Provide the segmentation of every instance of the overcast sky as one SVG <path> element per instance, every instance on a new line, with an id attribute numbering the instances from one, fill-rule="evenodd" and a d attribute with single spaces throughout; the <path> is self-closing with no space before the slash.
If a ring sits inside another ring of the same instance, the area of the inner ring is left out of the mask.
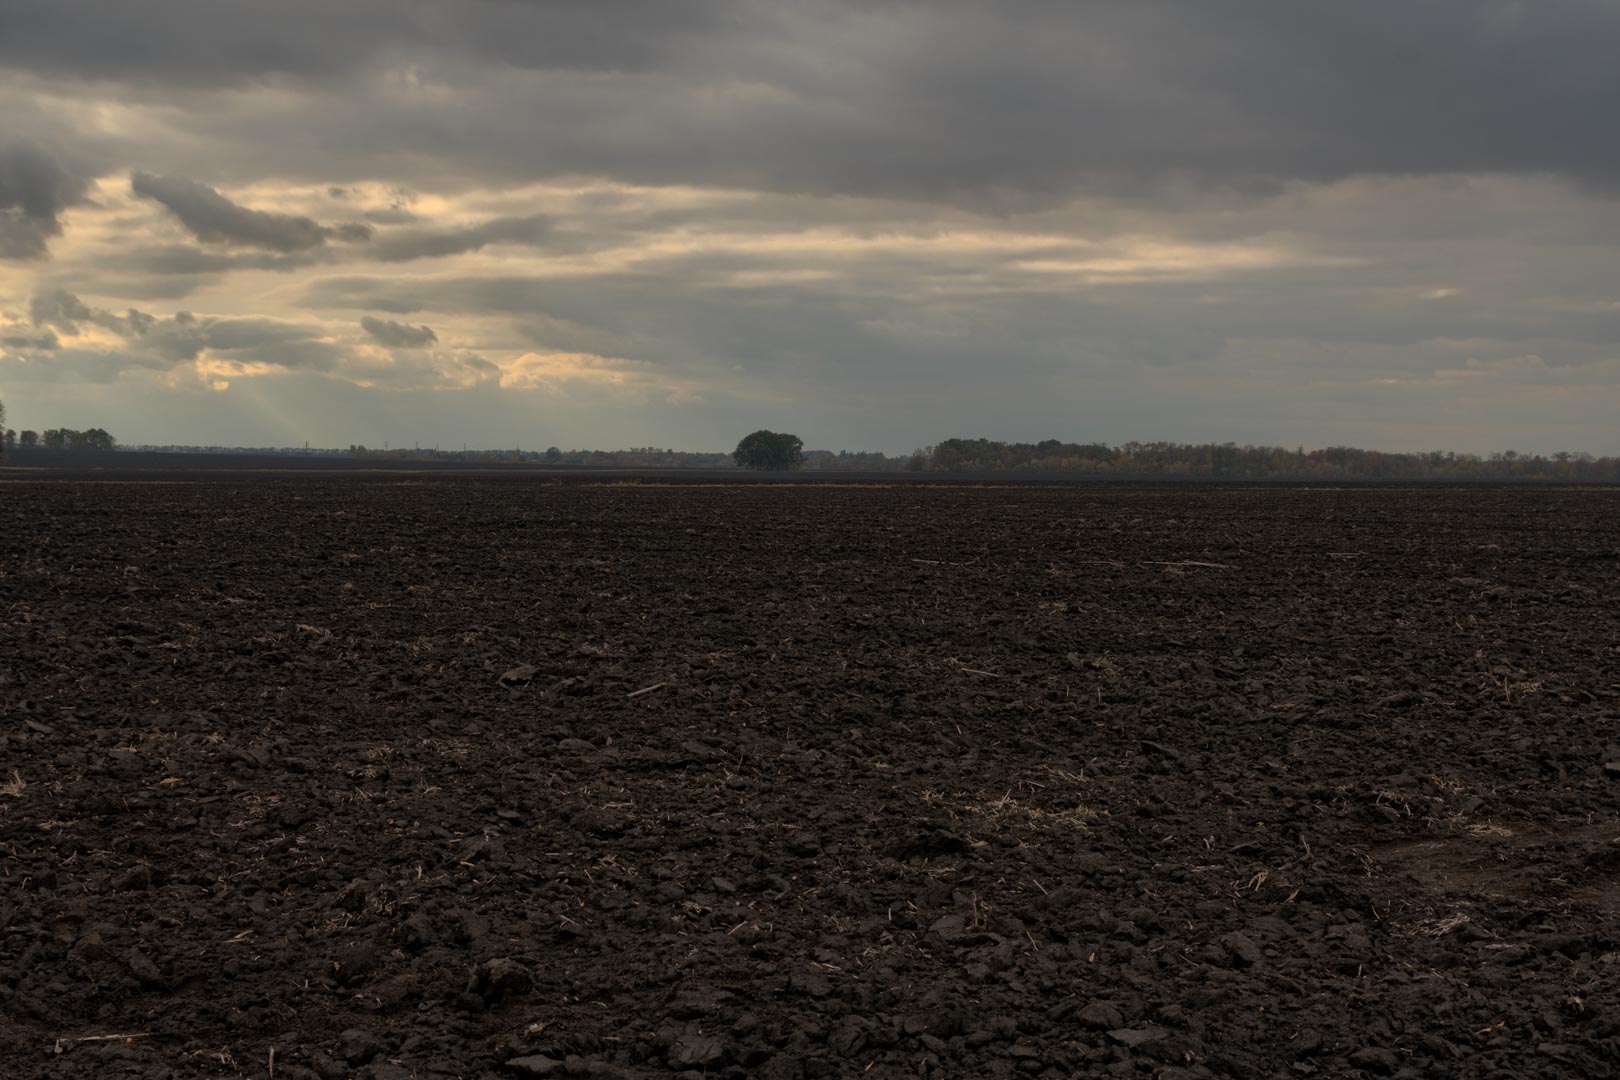
<path id="1" fill-rule="evenodd" d="M 1024 439 L 1225 441 L 1414 449 L 1620 452 L 1620 10 L 1617 0 L 1093 0 L 1089 2 L 546 2 L 526 0 L 4 0 L 0 17 L 0 388 L 13 427 L 102 426 L 129 443 L 729 448 L 758 426 L 796 431 L 812 447 L 901 451 L 955 435 Z"/>

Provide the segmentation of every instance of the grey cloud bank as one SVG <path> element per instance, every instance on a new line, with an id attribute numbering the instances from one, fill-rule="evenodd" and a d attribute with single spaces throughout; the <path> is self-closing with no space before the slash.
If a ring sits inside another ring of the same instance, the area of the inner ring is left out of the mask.
<path id="1" fill-rule="evenodd" d="M 1553 171 L 1611 185 L 1620 174 L 1620 151 L 1608 120 L 1620 107 L 1611 43 L 1620 38 L 1620 7 L 1595 0 L 1439 0 L 1322 5 L 1266 0 L 1068 3 L 722 3 L 658 4 L 313 2 L 266 5 L 195 0 L 141 5 L 21 0 L 0 23 L 0 64 L 42 79 L 128 82 L 136 96 L 194 106 L 208 89 L 283 91 L 245 108 L 197 108 L 238 128 L 250 164 L 289 153 L 309 175 L 354 177 L 354 160 L 332 168 L 331 158 L 380 152 L 402 173 L 523 176 L 604 173 L 641 180 L 717 183 L 852 194 L 1050 198 L 1079 184 L 1135 184 L 1145 176 L 1184 175 L 1266 192 L 1281 178 L 1334 179 L 1361 172 Z"/>
<path id="2" fill-rule="evenodd" d="M 42 409 L 132 438 L 175 442 L 227 415 L 255 441 L 377 442 L 452 421 L 508 442 L 714 445 L 717 432 L 784 426 L 819 444 L 901 449 L 958 433 L 1013 438 L 1195 438 L 1422 447 L 1620 450 L 1620 211 L 1618 5 L 1587 0 L 1437 0 L 1317 6 L 1274 0 L 1055 3 L 389 3 L 16 2 L 0 10 L 0 99 L 14 140 L 0 148 L 0 389 L 16 419 Z M 142 404 L 121 424 L 95 386 L 110 382 Z M 315 407 L 342 387 L 346 412 Z"/>

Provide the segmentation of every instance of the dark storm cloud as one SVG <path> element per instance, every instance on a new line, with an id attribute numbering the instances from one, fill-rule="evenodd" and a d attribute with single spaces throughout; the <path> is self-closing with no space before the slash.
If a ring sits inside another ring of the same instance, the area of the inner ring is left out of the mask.
<path id="1" fill-rule="evenodd" d="M 638 69 L 652 66 L 692 34 L 724 32 L 728 22 L 741 16 L 747 5 L 730 2 L 674 4 L 661 0 L 616 0 L 608 12 L 574 0 L 471 0 L 435 4 L 401 3 L 396 0 L 280 0 L 272 5 L 255 0 L 148 0 L 136 6 L 119 0 L 9 0 L 0 16 L 0 64 L 47 74 L 197 86 L 244 86 L 275 77 L 334 78 L 400 54 L 440 48 L 484 62 L 576 68 Z"/>
<path id="2" fill-rule="evenodd" d="M 575 173 L 802 191 L 986 199 L 1014 207 L 1081 188 L 1133 192 L 1144 178 L 1178 176 L 1260 194 L 1291 178 L 1330 179 L 1360 172 L 1553 171 L 1601 184 L 1620 184 L 1620 147 L 1611 118 L 1620 113 L 1620 68 L 1611 55 L 1620 34 L 1620 4 L 1581 0 L 1375 0 L 1354 4 L 1299 4 L 1297 0 L 1034 2 L 1003 8 L 962 0 L 932 4 L 831 0 L 794 6 L 735 2 L 588 5 L 570 2 L 322 3 L 306 0 L 274 5 L 183 0 L 137 5 L 111 0 L 27 0 L 0 16 L 0 65 L 60 78 L 125 80 L 156 96 L 173 86 L 261 84 L 322 94 L 318 104 L 223 118 L 209 138 L 239 142 L 241 167 L 315 173 L 301 146 L 317 147 L 328 168 L 333 154 L 384 155 L 404 171 L 504 179 Z"/>
<path id="3" fill-rule="evenodd" d="M 254 210 L 240 206 L 208 186 L 183 177 L 166 177 L 137 171 L 131 175 L 131 187 L 135 194 L 157 201 L 171 211 L 191 233 L 204 242 L 256 247 L 278 252 L 300 252 L 321 246 L 329 240 L 352 242 L 369 240 L 372 235 L 371 227 L 362 224 L 322 225 L 306 217 Z"/>
<path id="4" fill-rule="evenodd" d="M 76 175 L 51 155 L 32 145 L 0 145 L 0 259 L 39 259 L 47 254 L 49 240 L 62 232 L 60 214 L 68 207 L 84 200 L 88 188 L 85 179 Z"/>
<path id="5" fill-rule="evenodd" d="M 402 348 L 424 348 L 438 342 L 438 337 L 428 325 L 414 326 L 390 320 L 383 320 L 370 316 L 365 316 L 360 321 L 361 327 L 371 336 L 384 345 Z"/>

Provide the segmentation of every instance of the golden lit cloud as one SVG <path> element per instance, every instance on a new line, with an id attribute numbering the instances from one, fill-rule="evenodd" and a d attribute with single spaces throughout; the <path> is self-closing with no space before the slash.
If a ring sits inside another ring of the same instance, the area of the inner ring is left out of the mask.
<path id="1" fill-rule="evenodd" d="M 657 388 L 660 384 L 646 365 L 627 360 L 582 353 L 555 352 L 551 353 L 526 352 L 504 362 L 496 362 L 500 370 L 499 384 L 501 388 L 513 390 L 544 390 L 556 393 L 578 386 L 616 390 Z"/>

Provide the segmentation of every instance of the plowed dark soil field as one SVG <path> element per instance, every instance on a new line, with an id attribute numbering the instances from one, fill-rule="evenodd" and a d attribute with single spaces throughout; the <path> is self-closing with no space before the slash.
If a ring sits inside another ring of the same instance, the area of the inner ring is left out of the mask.
<path id="1" fill-rule="evenodd" d="M 298 478 L 180 483 L 0 483 L 0 1077 L 657 1077 L 1343 1076 L 1598 1077 L 1620 1075 L 1620 491 L 1554 489 L 603 485 L 515 481 Z"/>

